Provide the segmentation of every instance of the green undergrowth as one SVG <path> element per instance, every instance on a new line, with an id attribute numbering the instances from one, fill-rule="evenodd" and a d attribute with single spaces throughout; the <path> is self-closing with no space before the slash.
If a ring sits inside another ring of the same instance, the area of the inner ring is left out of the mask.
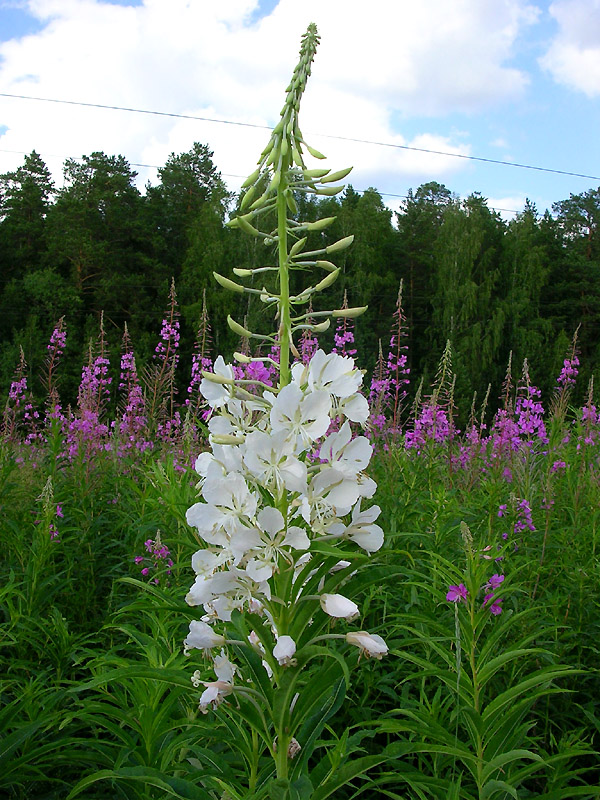
<path id="1" fill-rule="evenodd" d="M 360 627 L 384 637 L 391 651 L 383 661 L 354 658 L 347 695 L 338 692 L 328 708 L 316 708 L 312 727 L 318 742 L 311 771 L 314 786 L 270 787 L 272 798 L 426 798 L 563 800 L 600 797 L 599 568 L 597 536 L 600 491 L 594 454 L 565 444 L 560 455 L 566 466 L 554 471 L 547 457 L 533 456 L 512 463 L 510 475 L 493 464 L 486 472 L 450 467 L 444 445 L 417 456 L 400 449 L 381 450 L 372 466 L 387 544 L 354 579 L 362 586 Z M 73 798 L 187 798 L 237 800 L 230 790 L 267 768 L 238 746 L 245 732 L 220 713 L 200 714 L 190 676 L 197 668 L 208 680 L 209 664 L 197 650 L 186 659 L 181 644 L 195 611 L 183 602 L 191 581 L 190 556 L 198 546 L 185 522 L 185 511 L 195 500 L 194 473 L 177 470 L 170 459 L 151 456 L 119 460 L 108 454 L 86 463 L 60 464 L 51 452 L 40 454 L 36 464 L 7 448 L 0 455 L 0 684 L 0 795 L 17 800 Z M 143 576 L 135 559 L 158 532 L 174 563 Z M 494 594 L 503 611 L 495 616 L 483 602 L 493 575 L 505 576 Z M 522 500 L 531 508 L 531 528 L 515 531 Z M 465 586 L 466 601 L 448 602 L 448 586 Z"/>

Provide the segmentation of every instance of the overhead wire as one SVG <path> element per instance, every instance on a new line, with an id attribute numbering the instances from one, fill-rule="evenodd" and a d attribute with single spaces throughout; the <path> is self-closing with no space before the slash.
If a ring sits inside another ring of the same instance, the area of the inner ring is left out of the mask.
<path id="1" fill-rule="evenodd" d="M 369 145 L 437 155 L 511 167 L 600 181 L 600 177 L 571 171 L 482 157 L 399 144 L 359 138 L 314 132 L 309 135 Z M 113 105 L 43 97 L 0 92 L 0 97 L 25 100 L 94 108 L 200 121 L 212 123 L 268 130 L 273 129 L 266 125 L 200 116 Z"/>

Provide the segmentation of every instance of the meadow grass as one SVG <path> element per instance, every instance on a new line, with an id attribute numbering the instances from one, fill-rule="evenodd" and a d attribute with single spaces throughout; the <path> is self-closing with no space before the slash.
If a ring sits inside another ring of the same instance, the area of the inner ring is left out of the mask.
<path id="1" fill-rule="evenodd" d="M 570 441 L 543 452 L 524 450 L 499 464 L 483 458 L 460 469 L 451 455 L 452 441 L 430 442 L 418 452 L 397 445 L 381 446 L 370 470 L 377 481 L 386 545 L 352 580 L 362 596 L 362 628 L 384 636 L 391 650 L 386 661 L 361 660 L 346 698 L 342 692 L 328 708 L 314 710 L 322 723 L 311 772 L 316 797 L 465 798 L 598 798 L 600 711 L 597 532 L 600 494 L 595 444 L 581 444 L 575 424 Z M 195 499 L 195 472 L 183 470 L 167 453 L 117 457 L 112 452 L 62 462 L 50 442 L 31 457 L 20 446 L 5 444 L 0 461 L 1 622 L 0 791 L 10 798 L 226 798 L 224 786 L 244 785 L 263 768 L 248 728 L 219 713 L 200 715 L 190 676 L 195 668 L 208 674 L 209 664 L 197 650 L 187 659 L 181 649 L 193 611 L 183 601 L 189 582 L 189 559 L 198 545 L 184 515 Z M 157 532 L 173 563 L 140 561 Z M 505 577 L 484 606 L 492 575 Z M 447 600 L 448 588 L 462 586 L 465 599 Z M 495 602 L 502 613 L 489 612 Z"/>

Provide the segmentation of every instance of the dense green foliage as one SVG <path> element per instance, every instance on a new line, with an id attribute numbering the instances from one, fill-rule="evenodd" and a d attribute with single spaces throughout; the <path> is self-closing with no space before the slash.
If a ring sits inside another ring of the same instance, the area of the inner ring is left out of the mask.
<path id="1" fill-rule="evenodd" d="M 97 153 L 64 163 L 64 186 L 57 190 L 43 161 L 34 151 L 15 172 L 0 175 L 0 384 L 6 393 L 23 345 L 34 392 L 52 325 L 64 314 L 69 334 L 62 387 L 65 403 L 75 401 L 82 357 L 103 313 L 111 352 L 117 352 L 126 322 L 141 366 L 150 358 L 172 278 L 176 284 L 182 315 L 182 363 L 189 368 L 205 287 L 216 352 L 231 352 L 238 344 L 224 322 L 227 312 L 257 328 L 265 327 L 261 302 L 216 291 L 211 272 L 231 273 L 231 267 L 254 267 L 264 262 L 265 245 L 224 226 L 234 205 L 205 145 L 196 144 L 189 152 L 171 156 L 159 172 L 159 182 L 140 193 L 135 183 L 136 174 L 124 158 Z M 600 296 L 600 248 L 597 237 L 600 190 L 590 190 L 560 202 L 541 216 L 531 203 L 508 224 L 476 193 L 463 200 L 433 181 L 409 192 L 399 215 L 392 214 L 374 188 L 360 194 L 349 187 L 341 198 L 298 199 L 299 219 L 336 216 L 335 223 L 322 232 L 311 233 L 308 247 L 326 245 L 352 232 L 355 246 L 340 255 L 341 275 L 333 290 L 333 301 L 340 306 L 346 290 L 350 304 L 369 304 L 367 315 L 358 321 L 356 335 L 362 367 L 373 368 L 380 338 L 386 346 L 399 283 L 403 280 L 411 371 L 431 380 L 447 338 L 452 340 L 459 406 L 468 406 L 473 389 L 481 396 L 492 383 L 491 397 L 498 396 L 510 351 L 517 365 L 526 356 L 536 368 L 531 380 L 548 393 L 577 325 L 584 385 L 600 362 L 597 331 Z"/>
<path id="2" fill-rule="evenodd" d="M 552 800 L 599 797 L 600 675 L 598 668 L 598 538 L 599 508 L 596 434 L 570 421 L 571 443 L 564 442 L 564 423 L 557 417 L 550 427 L 550 453 L 514 453 L 509 483 L 503 461 L 494 466 L 475 457 L 464 470 L 448 459 L 457 442 L 431 443 L 419 454 L 397 445 L 375 457 L 373 470 L 387 543 L 354 579 L 363 583 L 361 626 L 384 636 L 391 650 L 385 660 L 353 662 L 350 694 L 326 725 L 311 773 L 319 798 L 383 797 L 412 799 L 533 798 Z M 224 797 L 217 781 L 243 785 L 250 764 L 239 759 L 247 727 L 226 728 L 228 716 L 199 714 L 190 676 L 194 668 L 210 675 L 210 663 L 197 651 L 186 660 L 181 645 L 194 611 L 182 601 L 191 581 L 190 556 L 197 546 L 184 514 L 195 498 L 194 473 L 174 469 L 169 456 L 146 455 L 129 458 L 107 453 L 66 462 L 60 460 L 61 441 L 50 442 L 31 461 L 28 449 L 6 444 L 0 454 L 0 649 L 1 702 L 0 794 L 16 800 L 62 800 L 69 796 L 146 800 L 181 797 L 215 800 Z M 142 576 L 135 559 L 158 530 L 175 563 L 169 575 L 165 569 Z M 476 590 L 496 572 L 504 572 L 501 615 L 491 615 Z M 469 587 L 471 605 L 446 601 L 449 584 Z M 513 531 L 524 498 L 532 509 L 532 530 Z M 338 620 L 333 629 L 344 633 L 347 624 Z"/>

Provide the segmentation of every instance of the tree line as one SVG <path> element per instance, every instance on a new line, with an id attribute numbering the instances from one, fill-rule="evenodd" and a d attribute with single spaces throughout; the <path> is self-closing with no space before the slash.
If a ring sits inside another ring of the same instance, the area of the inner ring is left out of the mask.
<path id="1" fill-rule="evenodd" d="M 580 400 L 588 380 L 600 364 L 599 330 L 600 322 L 600 188 L 569 196 L 541 214 L 530 201 L 509 223 L 503 220 L 477 192 L 462 200 L 441 183 L 429 182 L 409 192 L 397 214 L 388 209 L 375 188 L 359 194 L 349 185 L 341 196 L 313 199 L 297 195 L 298 215 L 306 221 L 333 215 L 337 220 L 324 230 L 311 233 L 307 247 L 313 250 L 354 233 L 354 245 L 340 255 L 341 278 L 326 294 L 328 307 L 340 307 L 346 294 L 350 305 L 369 305 L 367 313 L 356 321 L 355 338 L 360 366 L 373 369 L 381 341 L 385 352 L 401 281 L 411 375 L 431 384 L 447 340 L 451 340 L 456 400 L 465 411 L 475 389 L 482 398 L 491 383 L 491 398 L 499 396 L 510 354 L 514 368 L 527 357 L 532 381 L 549 396 L 576 328 L 581 366 Z M 102 314 L 108 343 L 116 362 L 125 323 L 140 364 L 148 361 L 154 351 L 173 278 L 181 317 L 181 364 L 190 366 L 205 288 L 215 355 L 239 349 L 239 341 L 226 325 L 226 314 L 260 331 L 265 308 L 257 295 L 234 295 L 215 285 L 213 270 L 230 277 L 233 267 L 250 268 L 269 264 L 273 246 L 224 225 L 236 208 L 236 198 L 228 192 L 207 145 L 196 143 L 188 153 L 172 154 L 158 173 L 158 182 L 140 191 L 135 184 L 137 175 L 124 157 L 97 153 L 64 162 L 64 187 L 57 189 L 43 160 L 33 151 L 16 170 L 0 176 L 0 392 L 5 398 L 22 346 L 35 389 L 54 322 L 64 314 L 68 333 L 62 388 L 65 403 L 75 400 L 83 361 Z M 333 329 L 321 338 L 326 347 L 331 345 Z M 181 374 L 182 388 L 189 376 Z"/>

